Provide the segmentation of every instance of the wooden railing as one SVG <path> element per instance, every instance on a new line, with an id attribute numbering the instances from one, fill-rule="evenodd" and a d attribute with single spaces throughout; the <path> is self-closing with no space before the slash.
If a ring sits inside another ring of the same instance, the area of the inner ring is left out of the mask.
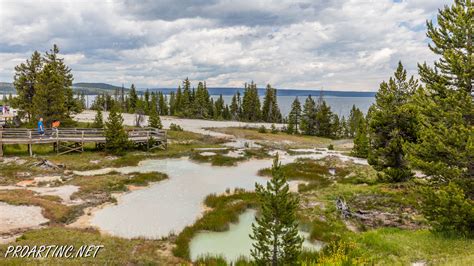
<path id="1" fill-rule="evenodd" d="M 68 142 L 79 144 L 82 151 L 84 143 L 105 143 L 106 139 L 104 130 L 99 128 L 72 128 L 46 129 L 43 135 L 38 130 L 22 128 L 0 128 L 0 156 L 2 156 L 2 146 L 9 144 L 27 144 L 31 155 L 32 153 L 32 149 L 31 145 L 38 144 L 53 143 L 57 147 L 67 147 L 59 144 Z M 126 130 L 130 141 L 136 143 L 146 143 L 149 147 L 149 141 L 147 140 L 153 139 L 159 142 L 159 146 L 166 148 L 166 139 L 167 141 L 166 131 L 154 128 L 135 128 Z M 75 148 L 69 151 L 76 151 L 80 150 Z M 159 147 L 157 145 L 151 148 Z"/>

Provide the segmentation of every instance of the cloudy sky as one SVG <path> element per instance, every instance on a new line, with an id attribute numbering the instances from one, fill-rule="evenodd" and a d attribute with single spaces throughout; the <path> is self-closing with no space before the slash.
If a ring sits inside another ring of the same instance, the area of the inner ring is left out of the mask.
<path id="1" fill-rule="evenodd" d="M 390 76 L 400 59 L 412 74 L 416 74 L 416 62 L 431 62 L 436 59 L 427 47 L 428 40 L 425 35 L 425 21 L 436 18 L 437 10 L 453 0 L 201 0 L 97 0 L 55 1 L 25 0 L 0 0 L 0 81 L 12 82 L 14 66 L 25 60 L 34 50 L 46 51 L 55 43 L 59 45 L 66 62 L 73 70 L 75 82 L 104 82 L 117 85 L 134 83 L 139 87 L 174 87 L 186 76 L 193 80 L 206 80 L 209 86 L 241 86 L 244 82 L 253 80 L 262 87 L 267 82 L 278 88 L 285 88 L 370 91 L 377 90 L 379 83 Z"/>

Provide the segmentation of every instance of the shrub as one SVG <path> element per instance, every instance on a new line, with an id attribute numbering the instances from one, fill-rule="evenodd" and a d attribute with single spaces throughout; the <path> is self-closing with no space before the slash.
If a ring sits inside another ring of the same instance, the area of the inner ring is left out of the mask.
<path id="1" fill-rule="evenodd" d="M 432 227 L 434 231 L 460 234 L 472 237 L 474 234 L 474 202 L 465 196 L 463 189 L 453 182 L 452 182 L 447 185 L 437 188 L 430 187 L 422 189 L 423 201 L 422 208 L 422 212 Z"/>
<path id="2" fill-rule="evenodd" d="M 278 131 L 275 125 L 276 124 L 271 124 L 271 133 L 274 134 L 278 133 Z"/>
<path id="3" fill-rule="evenodd" d="M 195 261 L 195 265 L 201 265 L 214 266 L 227 265 L 227 263 L 224 257 L 220 256 L 205 255 L 205 256 L 200 257 Z"/>
<path id="4" fill-rule="evenodd" d="M 264 127 L 263 125 L 259 127 L 258 132 L 261 133 L 266 133 L 267 132 L 265 126 Z"/>
<path id="5" fill-rule="evenodd" d="M 329 144 L 327 148 L 329 149 L 327 150 L 334 150 L 334 146 L 335 145 L 331 144 L 330 145 Z"/>
<path id="6" fill-rule="evenodd" d="M 389 167 L 387 168 L 382 170 L 382 174 L 379 174 L 379 179 L 384 182 L 388 182 L 392 183 L 401 182 L 407 181 L 413 177 L 413 175 L 412 171 L 408 168 L 395 168 Z"/>
<path id="7" fill-rule="evenodd" d="M 115 154 L 123 154 L 125 150 L 126 150 L 130 147 L 130 143 L 128 139 L 128 135 L 124 128 L 123 123 L 123 118 L 121 114 L 117 112 L 116 108 L 112 108 L 109 114 L 108 120 L 105 124 L 105 135 L 106 139 L 105 148 L 108 152 Z"/>
<path id="8" fill-rule="evenodd" d="M 183 131 L 183 128 L 179 125 L 172 123 L 171 123 L 169 127 L 170 130 L 173 131 Z"/>
<path id="9" fill-rule="evenodd" d="M 336 241 L 332 242 L 323 248 L 319 255 L 319 257 L 317 260 L 317 265 L 362 265 L 368 263 L 362 258 L 357 256 L 356 251 L 356 247 L 355 243 L 342 241 Z"/>

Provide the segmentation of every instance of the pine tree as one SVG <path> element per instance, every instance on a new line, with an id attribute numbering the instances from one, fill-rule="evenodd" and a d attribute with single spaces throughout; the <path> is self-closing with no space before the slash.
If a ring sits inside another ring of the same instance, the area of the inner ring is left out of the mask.
<path id="1" fill-rule="evenodd" d="M 358 124 L 361 119 L 364 119 L 364 115 L 361 110 L 354 105 L 353 105 L 351 109 L 350 114 L 348 118 L 347 125 L 348 123 L 348 133 L 349 137 L 354 137 L 357 129 L 359 127 Z"/>
<path id="2" fill-rule="evenodd" d="M 302 110 L 301 109 L 301 104 L 298 98 L 299 97 L 296 97 L 292 104 L 291 110 L 288 117 L 288 133 L 293 134 L 298 134 L 299 132 L 298 126 L 300 123 Z"/>
<path id="3" fill-rule="evenodd" d="M 223 115 L 224 109 L 224 103 L 225 105 L 223 98 L 222 93 L 216 101 L 215 100 L 214 107 L 214 119 L 221 120 L 225 117 Z"/>
<path id="4" fill-rule="evenodd" d="M 193 103 L 193 117 L 195 118 L 199 118 L 203 119 L 209 117 L 208 111 L 209 111 L 210 98 L 209 93 L 206 86 L 204 82 L 199 82 L 198 85 L 196 92 L 195 99 Z"/>
<path id="5" fill-rule="evenodd" d="M 315 135 L 317 134 L 316 113 L 317 113 L 316 104 L 314 100 L 312 98 L 310 94 L 306 99 L 305 102 L 301 119 L 300 127 L 303 134 L 308 135 Z"/>
<path id="6" fill-rule="evenodd" d="M 242 114 L 241 116 L 243 120 L 248 121 L 259 121 L 261 118 L 260 101 L 258 93 L 257 85 L 252 81 L 250 84 L 245 84 L 244 97 L 243 95 L 242 106 Z"/>
<path id="7" fill-rule="evenodd" d="M 64 105 L 66 109 L 66 113 L 63 115 L 58 114 L 59 117 L 64 120 L 71 120 L 71 115 L 83 111 L 80 107 L 80 100 L 75 98 L 74 99 L 74 94 L 72 89 L 73 77 L 71 70 L 68 66 L 64 64 L 64 59 L 59 58 L 59 49 L 57 45 L 53 45 L 53 48 L 48 52 L 46 52 L 44 59 L 46 65 L 53 65 L 57 76 L 61 78 L 62 85 L 63 89 L 62 89 L 64 96 L 65 100 Z"/>
<path id="8" fill-rule="evenodd" d="M 318 105 L 316 109 L 315 120 L 316 118 L 316 135 L 324 137 L 333 137 L 333 116 L 334 116 L 330 108 L 323 99 L 320 98 L 319 102 L 318 100 Z"/>
<path id="9" fill-rule="evenodd" d="M 37 78 L 37 83 L 36 92 L 33 98 L 34 115 L 38 116 L 42 116 L 47 123 L 51 122 L 52 120 L 57 119 L 63 121 L 68 119 L 67 114 L 66 97 L 64 87 L 64 78 L 57 69 L 57 64 L 53 62 L 46 64 Z"/>
<path id="10" fill-rule="evenodd" d="M 33 98 L 36 92 L 37 82 L 37 77 L 40 73 L 42 69 L 43 64 L 40 52 L 35 51 L 31 56 L 31 58 L 25 62 L 15 67 L 14 86 L 17 92 L 17 96 L 14 102 L 14 106 L 21 110 L 21 115 L 26 115 L 27 120 L 31 122 L 34 111 L 33 104 Z"/>
<path id="11" fill-rule="evenodd" d="M 188 117 L 190 116 L 192 109 L 192 104 L 191 106 L 192 101 L 192 97 L 191 86 L 190 82 L 188 78 L 186 78 L 183 82 L 183 91 L 181 99 L 180 108 L 183 116 Z"/>
<path id="12" fill-rule="evenodd" d="M 182 91 L 181 86 L 178 86 L 178 88 L 176 94 L 176 99 L 174 107 L 174 115 L 181 116 L 183 111 L 182 100 L 183 96 L 182 95 Z"/>
<path id="13" fill-rule="evenodd" d="M 138 97 L 135 86 L 136 85 L 132 84 L 129 93 L 129 98 L 128 96 L 129 103 L 129 107 L 128 112 L 130 113 L 134 113 L 138 103 Z"/>
<path id="14" fill-rule="evenodd" d="M 331 138 L 342 138 L 341 122 L 338 115 L 333 113 L 332 114 L 330 120 L 330 133 Z"/>
<path id="15" fill-rule="evenodd" d="M 222 115 L 224 120 L 229 120 L 231 119 L 231 115 L 229 106 L 227 105 L 225 105 L 225 107 L 223 111 L 223 115 Z"/>
<path id="16" fill-rule="evenodd" d="M 98 108 L 97 112 L 96 113 L 94 121 L 92 125 L 93 128 L 103 128 L 104 126 L 103 115 L 101 109 L 102 108 Z"/>
<path id="17" fill-rule="evenodd" d="M 169 110 L 168 109 L 167 101 L 166 101 L 164 96 L 162 92 L 159 92 L 158 94 L 158 98 L 159 114 L 162 115 L 168 115 Z"/>
<path id="18" fill-rule="evenodd" d="M 234 120 L 240 120 L 240 108 L 241 110 L 240 101 L 240 94 L 238 91 L 237 93 L 233 95 L 230 107 L 231 119 Z"/>
<path id="19" fill-rule="evenodd" d="M 472 131 L 474 124 L 474 113 L 473 100 L 471 96 L 474 76 L 473 51 L 473 45 L 472 41 L 474 29 L 474 8 L 471 0 L 456 0 L 452 6 L 446 6 L 440 10 L 436 25 L 432 22 L 427 23 L 427 36 L 433 41 L 428 47 L 441 58 L 435 63 L 433 68 L 425 63 L 418 66 L 420 78 L 424 85 L 415 95 L 413 105 L 418 109 L 420 116 L 420 129 L 417 143 L 408 144 L 407 148 L 410 161 L 415 167 L 420 169 L 434 180 L 444 183 L 454 180 L 464 184 L 463 189 L 474 199 L 474 135 Z"/>
<path id="20" fill-rule="evenodd" d="M 170 93 L 169 104 L 169 115 L 173 115 L 172 116 L 176 115 L 175 109 L 176 107 L 176 97 L 174 92 L 172 92 Z"/>
<path id="21" fill-rule="evenodd" d="M 367 132 L 367 127 L 366 122 L 364 118 L 363 118 L 357 123 L 357 127 L 354 139 L 354 145 L 352 150 L 351 153 L 352 156 L 363 158 L 367 158 L 369 154 L 369 138 Z"/>
<path id="22" fill-rule="evenodd" d="M 115 154 L 122 154 L 129 146 L 128 135 L 123 126 L 123 118 L 121 114 L 117 112 L 117 108 L 115 107 L 110 110 L 109 114 L 108 119 L 105 124 L 105 132 L 106 142 L 105 147 L 108 152 Z"/>
<path id="23" fill-rule="evenodd" d="M 262 117 L 263 121 L 275 123 L 276 122 L 281 122 L 282 115 L 281 115 L 277 102 L 277 93 L 276 89 L 272 88 L 270 84 L 268 84 L 266 88 L 263 105 L 262 108 Z"/>
<path id="24" fill-rule="evenodd" d="M 341 120 L 340 121 L 341 125 L 340 127 L 341 133 L 341 137 L 344 138 L 348 137 L 349 133 L 346 120 L 345 117 L 346 116 L 342 116 Z"/>
<path id="25" fill-rule="evenodd" d="M 163 126 L 162 125 L 160 117 L 155 103 L 155 105 L 153 105 L 153 102 L 150 110 L 150 114 L 148 120 L 148 126 L 154 128 L 162 129 Z"/>
<path id="26" fill-rule="evenodd" d="M 143 98 L 144 104 L 145 114 L 149 114 L 150 108 L 150 93 L 148 89 L 147 89 L 144 94 L 144 100 Z"/>
<path id="27" fill-rule="evenodd" d="M 406 71 L 400 61 L 393 78 L 392 76 L 388 82 L 382 82 L 379 90 L 375 96 L 376 100 L 371 109 L 368 125 L 370 137 L 370 152 L 369 162 L 375 169 L 384 171 L 392 181 L 402 181 L 412 176 L 411 171 L 408 167 L 408 163 L 405 159 L 405 153 L 403 149 L 403 144 L 407 142 L 416 142 L 417 115 L 413 108 L 409 105 L 410 99 L 418 86 L 418 82 L 412 77 L 408 80 Z"/>
<path id="28" fill-rule="evenodd" d="M 290 193 L 288 185 L 284 176 L 277 156 L 274 161 L 272 169 L 272 179 L 268 181 L 266 187 L 256 183 L 256 192 L 261 208 L 261 214 L 252 225 L 252 232 L 251 239 L 254 240 L 253 247 L 251 254 L 257 265 L 291 265 L 296 262 L 300 253 L 303 240 L 298 234 L 298 225 L 296 219 L 296 212 L 299 200 L 296 195 Z"/>

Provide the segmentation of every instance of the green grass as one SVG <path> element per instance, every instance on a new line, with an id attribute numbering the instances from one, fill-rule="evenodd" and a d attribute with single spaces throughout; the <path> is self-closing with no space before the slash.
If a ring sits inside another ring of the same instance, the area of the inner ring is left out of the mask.
<path id="1" fill-rule="evenodd" d="M 51 227 L 46 229 L 34 230 L 26 233 L 15 242 L 10 244 L 0 245 L 1 264 L 5 265 L 108 265 L 171 265 L 186 264 L 184 260 L 174 257 L 167 252 L 166 242 L 158 240 L 149 240 L 139 239 L 129 240 L 117 237 L 104 236 L 93 230 L 85 230 L 71 229 L 60 227 Z M 50 257 L 42 259 L 10 258 L 4 258 L 8 245 L 27 245 L 31 247 L 35 245 L 74 245 L 75 248 L 79 249 L 81 245 L 103 245 L 104 247 L 100 249 L 95 258 L 52 258 Z"/>
<path id="2" fill-rule="evenodd" d="M 261 141 L 259 143 L 269 147 L 287 149 L 287 148 L 318 147 L 325 147 L 333 141 L 331 139 L 313 136 L 295 135 L 288 134 L 284 132 L 272 133 L 271 132 L 265 133 L 259 133 L 257 128 L 248 128 L 231 127 L 227 128 L 212 128 L 213 131 L 215 131 L 235 136 L 238 138 L 242 138 Z"/>
<path id="3" fill-rule="evenodd" d="M 474 260 L 474 240 L 456 237 L 451 238 L 441 236 L 427 230 L 421 230 L 413 231 L 390 228 L 385 228 L 357 234 L 353 234 L 347 238 L 355 242 L 361 251 L 362 256 L 381 265 L 388 265 L 401 264 L 406 265 L 418 261 L 422 261 L 436 265 L 471 265 Z"/>
<path id="4" fill-rule="evenodd" d="M 204 162 L 211 163 L 211 165 L 216 166 L 233 166 L 237 164 L 237 162 L 245 160 L 247 158 L 236 158 L 225 156 L 225 154 L 221 154 L 219 153 L 215 155 L 209 156 L 204 156 L 199 154 L 203 151 L 199 151 L 191 154 L 190 159 L 191 159 L 198 162 Z"/>
<path id="5" fill-rule="evenodd" d="M 213 150 L 211 151 L 217 154 L 209 156 L 204 156 L 199 153 L 204 151 L 195 151 L 191 153 L 190 158 L 191 159 L 198 162 L 205 162 L 210 163 L 214 166 L 234 166 L 239 162 L 255 158 L 256 159 L 270 158 L 271 156 L 268 155 L 268 150 L 264 148 L 258 149 L 246 149 L 242 157 L 230 157 L 225 155 L 230 151 L 228 150 Z"/>
<path id="6" fill-rule="evenodd" d="M 174 255 L 185 259 L 189 259 L 189 243 L 196 233 L 202 230 L 217 231 L 223 231 L 228 230 L 230 223 L 238 221 L 238 216 L 248 208 L 255 207 L 256 203 L 255 193 L 237 191 L 235 194 L 218 196 L 211 194 L 205 200 L 205 204 L 213 209 L 207 212 L 191 226 L 187 226 L 176 238 L 176 246 L 173 251 Z"/>
<path id="7" fill-rule="evenodd" d="M 92 198 L 97 199 L 97 203 L 101 203 L 112 200 L 111 193 L 114 192 L 127 191 L 127 185 L 145 186 L 151 182 L 157 182 L 167 178 L 165 174 L 154 172 L 148 173 L 134 173 L 123 175 L 116 173 L 111 173 L 103 175 L 91 176 L 78 176 L 67 183 L 81 187 L 80 190 L 72 195 L 73 198 L 90 199 Z"/>
<path id="8" fill-rule="evenodd" d="M 12 205 L 32 205 L 41 207 L 43 216 L 50 220 L 51 224 L 65 223 L 70 221 L 74 218 L 77 213 L 77 208 L 70 206 L 66 206 L 60 203 L 60 198 L 56 196 L 42 196 L 36 195 L 33 191 L 21 189 L 16 190 L 0 190 L 0 201 L 5 202 Z"/>

